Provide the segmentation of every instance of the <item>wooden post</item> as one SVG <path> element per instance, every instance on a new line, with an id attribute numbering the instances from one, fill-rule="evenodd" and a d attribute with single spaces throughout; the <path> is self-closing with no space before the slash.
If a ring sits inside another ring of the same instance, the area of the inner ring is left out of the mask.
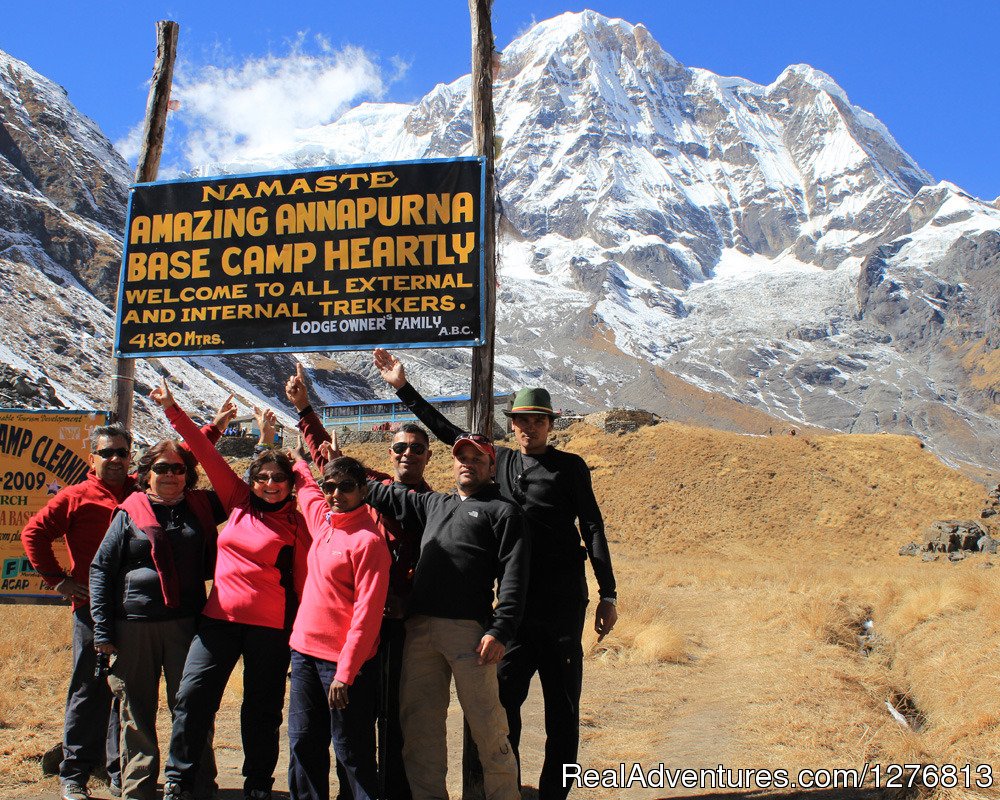
<path id="1" fill-rule="evenodd" d="M 493 391 L 496 301 L 496 233 L 494 196 L 495 122 L 492 92 L 494 44 L 491 20 L 492 0 L 468 0 L 471 20 L 472 46 L 472 86 L 471 91 L 474 153 L 485 157 L 485 206 L 483 210 L 485 239 L 482 244 L 485 264 L 483 290 L 485 294 L 484 315 L 486 342 L 473 349 L 471 397 L 468 429 L 492 437 L 493 429 Z"/>
<path id="2" fill-rule="evenodd" d="M 157 176 L 163 147 L 174 63 L 176 55 L 179 27 L 176 22 L 164 20 L 156 22 L 157 38 L 157 50 L 142 137 L 142 145 L 135 175 L 135 183 L 153 182 Z M 115 373 L 113 377 L 111 404 L 111 418 L 131 431 L 135 368 L 135 358 L 115 358 Z"/>
<path id="3" fill-rule="evenodd" d="M 491 16 L 492 0 L 468 0 L 471 20 L 472 54 L 471 93 L 473 140 L 474 153 L 485 157 L 485 192 L 483 253 L 484 257 L 484 315 L 486 342 L 473 349 L 471 397 L 468 426 L 469 430 L 492 437 L 494 424 L 493 393 L 496 299 L 496 234 L 494 197 L 495 123 L 492 86 L 493 78 L 494 44 Z M 463 800 L 483 800 L 485 796 L 482 770 L 477 749 L 468 724 L 463 722 Z"/>

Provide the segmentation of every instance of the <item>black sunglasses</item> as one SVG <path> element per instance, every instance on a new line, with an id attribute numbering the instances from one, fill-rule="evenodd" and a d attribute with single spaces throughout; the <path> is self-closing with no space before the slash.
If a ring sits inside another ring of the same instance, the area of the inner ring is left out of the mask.
<path id="1" fill-rule="evenodd" d="M 288 482 L 291 477 L 284 473 L 269 473 L 259 473 L 252 479 L 257 483 L 263 483 L 272 482 L 278 484 L 282 484 Z"/>
<path id="2" fill-rule="evenodd" d="M 353 480 L 338 481 L 324 481 L 321 486 L 322 491 L 328 495 L 332 495 L 338 490 L 342 493 L 351 493 L 359 489 L 359 484 Z"/>
<path id="3" fill-rule="evenodd" d="M 408 450 L 414 455 L 418 456 L 424 454 L 427 449 L 427 445 L 419 442 L 396 442 L 391 445 L 392 452 L 398 455 L 402 455 Z"/>
<path id="4" fill-rule="evenodd" d="M 169 473 L 176 475 L 184 475 L 187 471 L 187 466 L 182 463 L 173 463 L 159 462 L 151 465 L 150 470 L 157 475 L 165 475 Z"/>
<path id="5" fill-rule="evenodd" d="M 122 459 L 128 458 L 130 454 L 130 450 L 123 447 L 109 447 L 94 451 L 95 454 L 104 459 L 109 459 L 116 456 Z"/>

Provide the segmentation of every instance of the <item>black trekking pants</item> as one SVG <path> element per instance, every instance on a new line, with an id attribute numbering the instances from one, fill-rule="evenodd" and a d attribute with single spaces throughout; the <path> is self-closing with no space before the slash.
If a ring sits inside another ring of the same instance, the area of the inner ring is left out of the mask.
<path id="1" fill-rule="evenodd" d="M 583 654 L 581 641 L 588 599 L 585 579 L 581 570 L 578 580 L 559 582 L 569 588 L 543 605 L 529 601 L 528 609 L 517 633 L 508 647 L 498 670 L 500 699 L 507 713 L 510 743 L 517 755 L 522 727 L 520 709 L 528 695 L 531 679 L 537 671 L 543 692 L 546 739 L 544 761 L 538 784 L 539 800 L 565 800 L 570 786 L 563 786 L 563 765 L 576 763 L 579 743 L 579 710 L 582 685 Z"/>

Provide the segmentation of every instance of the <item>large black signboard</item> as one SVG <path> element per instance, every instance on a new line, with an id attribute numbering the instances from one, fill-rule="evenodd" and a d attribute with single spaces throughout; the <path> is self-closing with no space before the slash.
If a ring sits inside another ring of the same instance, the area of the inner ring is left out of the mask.
<path id="1" fill-rule="evenodd" d="M 136 185 L 132 191 L 126 228 L 115 349 L 117 356 L 130 357 L 246 352 L 365 349 L 376 346 L 415 347 L 481 345 L 484 336 L 482 307 L 483 167 L 479 158 L 364 165 L 263 175 L 243 175 Z"/>

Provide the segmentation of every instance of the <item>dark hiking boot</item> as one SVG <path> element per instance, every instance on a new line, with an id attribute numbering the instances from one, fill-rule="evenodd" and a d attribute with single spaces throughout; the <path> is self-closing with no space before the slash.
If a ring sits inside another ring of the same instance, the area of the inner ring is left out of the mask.
<path id="1" fill-rule="evenodd" d="M 62 785 L 61 790 L 61 796 L 62 800 L 89 800 L 90 794 L 86 786 L 72 782 L 67 782 Z"/>

